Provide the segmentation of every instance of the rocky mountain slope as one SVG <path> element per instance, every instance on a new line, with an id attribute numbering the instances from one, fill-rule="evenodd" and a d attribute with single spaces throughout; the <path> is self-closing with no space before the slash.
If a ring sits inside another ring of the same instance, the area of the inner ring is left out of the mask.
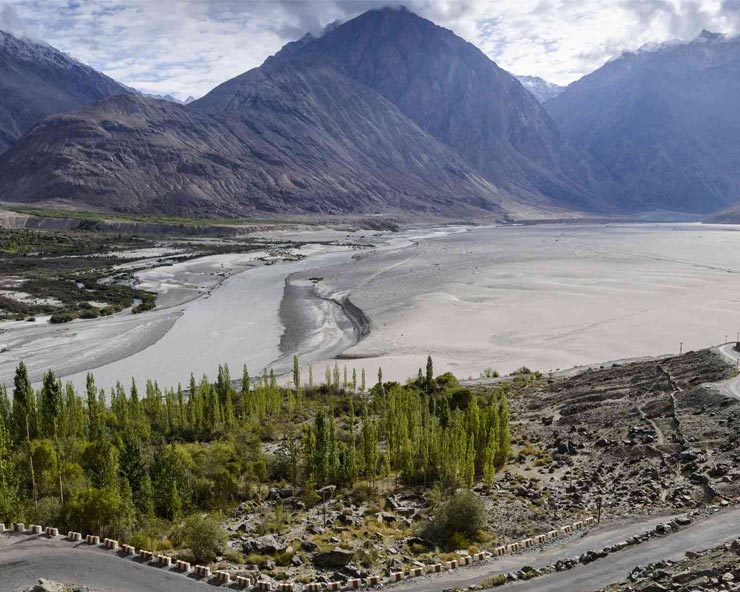
<path id="1" fill-rule="evenodd" d="M 132 91 L 113 80 L 48 45 L 14 37 L 0 30 L 0 153 L 14 144 L 17 139 L 34 125 L 49 115 L 72 110 L 108 96 Z"/>
<path id="2" fill-rule="evenodd" d="M 249 215 L 257 212 L 292 213 L 372 213 L 394 211 L 450 215 L 541 216 L 543 212 L 606 210 L 612 207 L 601 197 L 609 186 L 604 172 L 565 142 L 542 107 L 514 78 L 461 38 L 405 10 L 373 10 L 316 38 L 309 36 L 290 44 L 263 65 L 221 85 L 199 100 L 184 106 L 143 97 L 113 97 L 73 113 L 51 118 L 38 126 L 0 160 L 0 197 L 17 201 L 64 200 L 123 211 L 195 215 Z"/>
<path id="3" fill-rule="evenodd" d="M 292 71 L 254 72 L 262 92 L 245 100 L 253 102 L 246 116 L 228 112 L 210 114 L 170 102 L 122 94 L 76 112 L 51 118 L 38 126 L 0 160 L 0 184 L 5 194 L 33 201 L 58 198 L 121 211 L 214 217 L 252 214 L 256 212 L 295 213 L 378 212 L 388 210 L 449 213 L 470 208 L 498 211 L 499 190 L 478 176 L 449 149 L 412 124 L 387 101 L 326 69 L 317 68 L 296 74 Z"/>
<path id="4" fill-rule="evenodd" d="M 405 9 L 386 9 L 370 11 L 326 33 L 318 39 L 308 39 L 290 45 L 267 62 L 289 64 L 312 59 L 318 62 L 334 64 L 342 73 L 380 93 L 423 129 L 461 155 L 473 168 L 492 182 L 525 199 L 585 209 L 604 206 L 604 198 L 616 192 L 605 171 L 564 140 L 553 122 L 538 102 L 511 74 L 500 68 L 477 48 L 449 31 Z M 199 102 L 210 105 L 219 92 L 218 88 Z"/>
<path id="5" fill-rule="evenodd" d="M 634 202 L 633 208 L 648 210 L 664 209 L 700 213 L 718 211 L 740 200 L 740 120 L 737 116 L 737 106 L 740 101 L 740 40 L 706 32 L 690 42 L 648 46 L 636 52 L 627 53 L 571 85 L 560 95 L 546 104 L 546 108 L 555 121 L 580 145 L 584 147 L 608 169 Z"/>
<path id="6" fill-rule="evenodd" d="M 539 102 L 543 103 L 556 97 L 564 91 L 566 87 L 555 84 L 536 76 L 517 75 L 516 77 L 523 86 L 534 95 Z"/>

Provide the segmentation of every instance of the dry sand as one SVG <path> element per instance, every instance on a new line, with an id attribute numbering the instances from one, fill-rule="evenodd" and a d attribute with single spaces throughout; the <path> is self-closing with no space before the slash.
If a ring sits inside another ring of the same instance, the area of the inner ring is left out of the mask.
<path id="1" fill-rule="evenodd" d="M 324 274 L 325 282 L 344 292 L 372 319 L 370 337 L 344 352 L 347 357 L 366 358 L 347 362 L 374 377 L 380 365 L 386 378 L 403 380 L 424 364 L 427 353 L 432 353 L 437 371 L 452 371 L 461 378 L 476 377 L 487 367 L 507 373 L 524 365 L 534 369 L 553 370 L 605 360 L 678 352 L 682 341 L 684 351 L 722 342 L 727 334 L 733 339 L 740 326 L 740 228 L 706 226 L 695 224 L 645 225 L 551 226 L 482 228 L 420 241 L 414 246 L 395 251 L 380 251 L 360 256 L 348 266 L 340 266 Z"/>

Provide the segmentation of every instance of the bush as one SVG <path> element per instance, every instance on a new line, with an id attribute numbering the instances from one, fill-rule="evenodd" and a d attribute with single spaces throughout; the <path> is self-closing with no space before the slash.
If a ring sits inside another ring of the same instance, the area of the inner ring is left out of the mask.
<path id="1" fill-rule="evenodd" d="M 74 318 L 72 314 L 66 313 L 58 313 L 50 316 L 50 323 L 57 324 L 66 323 L 72 321 Z"/>
<path id="2" fill-rule="evenodd" d="M 423 536 L 447 548 L 465 548 L 467 540 L 473 538 L 479 530 L 483 529 L 486 524 L 485 509 L 482 501 L 477 495 L 469 491 L 459 491 L 436 511 L 432 519 L 424 529 Z"/>
<path id="3" fill-rule="evenodd" d="M 89 308 L 84 310 L 79 314 L 79 318 L 84 319 L 93 319 L 97 318 L 101 315 L 98 310 L 94 308 Z"/>
<path id="4" fill-rule="evenodd" d="M 218 519 L 212 516 L 196 514 L 189 517 L 185 522 L 182 528 L 182 534 L 184 541 L 190 549 L 196 562 L 207 564 L 213 562 L 222 552 L 227 540 L 227 536 Z"/>

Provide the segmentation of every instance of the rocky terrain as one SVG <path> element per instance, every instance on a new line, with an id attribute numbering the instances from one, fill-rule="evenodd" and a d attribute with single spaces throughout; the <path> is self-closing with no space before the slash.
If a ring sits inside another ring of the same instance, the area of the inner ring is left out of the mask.
<path id="1" fill-rule="evenodd" d="M 692 592 L 715 591 L 740 591 L 740 538 L 734 541 L 702 552 L 688 552 L 685 559 L 677 562 L 663 561 L 637 568 L 632 573 L 628 581 L 603 588 L 601 592 L 661 592 L 691 590 Z"/>
<path id="2" fill-rule="evenodd" d="M 721 395 L 702 384 L 726 378 L 731 371 L 715 353 L 700 350 L 660 361 L 641 362 L 584 373 L 569 379 L 549 381 L 536 395 L 512 399 L 518 417 L 527 417 L 515 429 L 521 444 L 517 472 L 522 479 L 532 479 L 521 494 L 537 501 L 550 512 L 557 513 L 578 508 L 597 508 L 600 502 L 604 516 L 627 516 L 665 510 L 682 510 L 696 508 L 713 499 L 736 499 L 740 491 L 740 461 L 737 443 L 740 438 L 740 402 Z"/>
<path id="3" fill-rule="evenodd" d="M 485 503 L 490 533 L 471 550 L 487 549 L 555 528 L 588 513 L 609 522 L 643 516 L 701 512 L 707 503 L 726 505 L 740 498 L 740 402 L 718 394 L 704 383 L 725 379 L 732 371 L 714 352 L 702 351 L 671 358 L 608 367 L 567 378 L 548 377 L 524 372 L 508 379 L 513 422 L 513 460 L 489 488 L 479 485 L 475 489 Z M 230 550 L 219 567 L 303 581 L 327 581 L 366 576 L 372 572 L 407 569 L 440 556 L 434 545 L 419 535 L 420 528 L 438 507 L 439 493 L 425 488 L 403 488 L 388 480 L 376 483 L 380 499 L 369 490 L 357 489 L 352 496 L 341 499 L 326 490 L 326 503 L 307 510 L 300 489 L 273 488 L 236 509 L 227 523 Z M 530 573 L 525 579 L 593 561 L 624 548 L 616 545 Z M 624 544 L 632 546 L 691 524 L 690 518 L 663 524 Z"/>

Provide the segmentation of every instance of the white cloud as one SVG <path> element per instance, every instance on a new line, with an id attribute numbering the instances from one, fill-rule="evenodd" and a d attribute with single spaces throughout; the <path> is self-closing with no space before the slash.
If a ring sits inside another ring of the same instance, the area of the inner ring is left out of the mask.
<path id="1" fill-rule="evenodd" d="M 287 42 L 308 31 L 317 32 L 333 20 L 345 20 L 372 8 L 402 2 L 383 0 L 0 0 L 0 27 L 16 33 L 38 37 L 128 85 L 153 93 L 200 96 L 216 85 L 257 65 Z M 406 0 L 408 8 L 450 29 L 478 46 L 501 66 L 515 73 L 538 75 L 558 83 L 566 83 L 588 73 L 615 55 L 648 42 L 694 37 L 703 28 L 734 34 L 740 26 L 740 0 L 508 0 Z"/>

